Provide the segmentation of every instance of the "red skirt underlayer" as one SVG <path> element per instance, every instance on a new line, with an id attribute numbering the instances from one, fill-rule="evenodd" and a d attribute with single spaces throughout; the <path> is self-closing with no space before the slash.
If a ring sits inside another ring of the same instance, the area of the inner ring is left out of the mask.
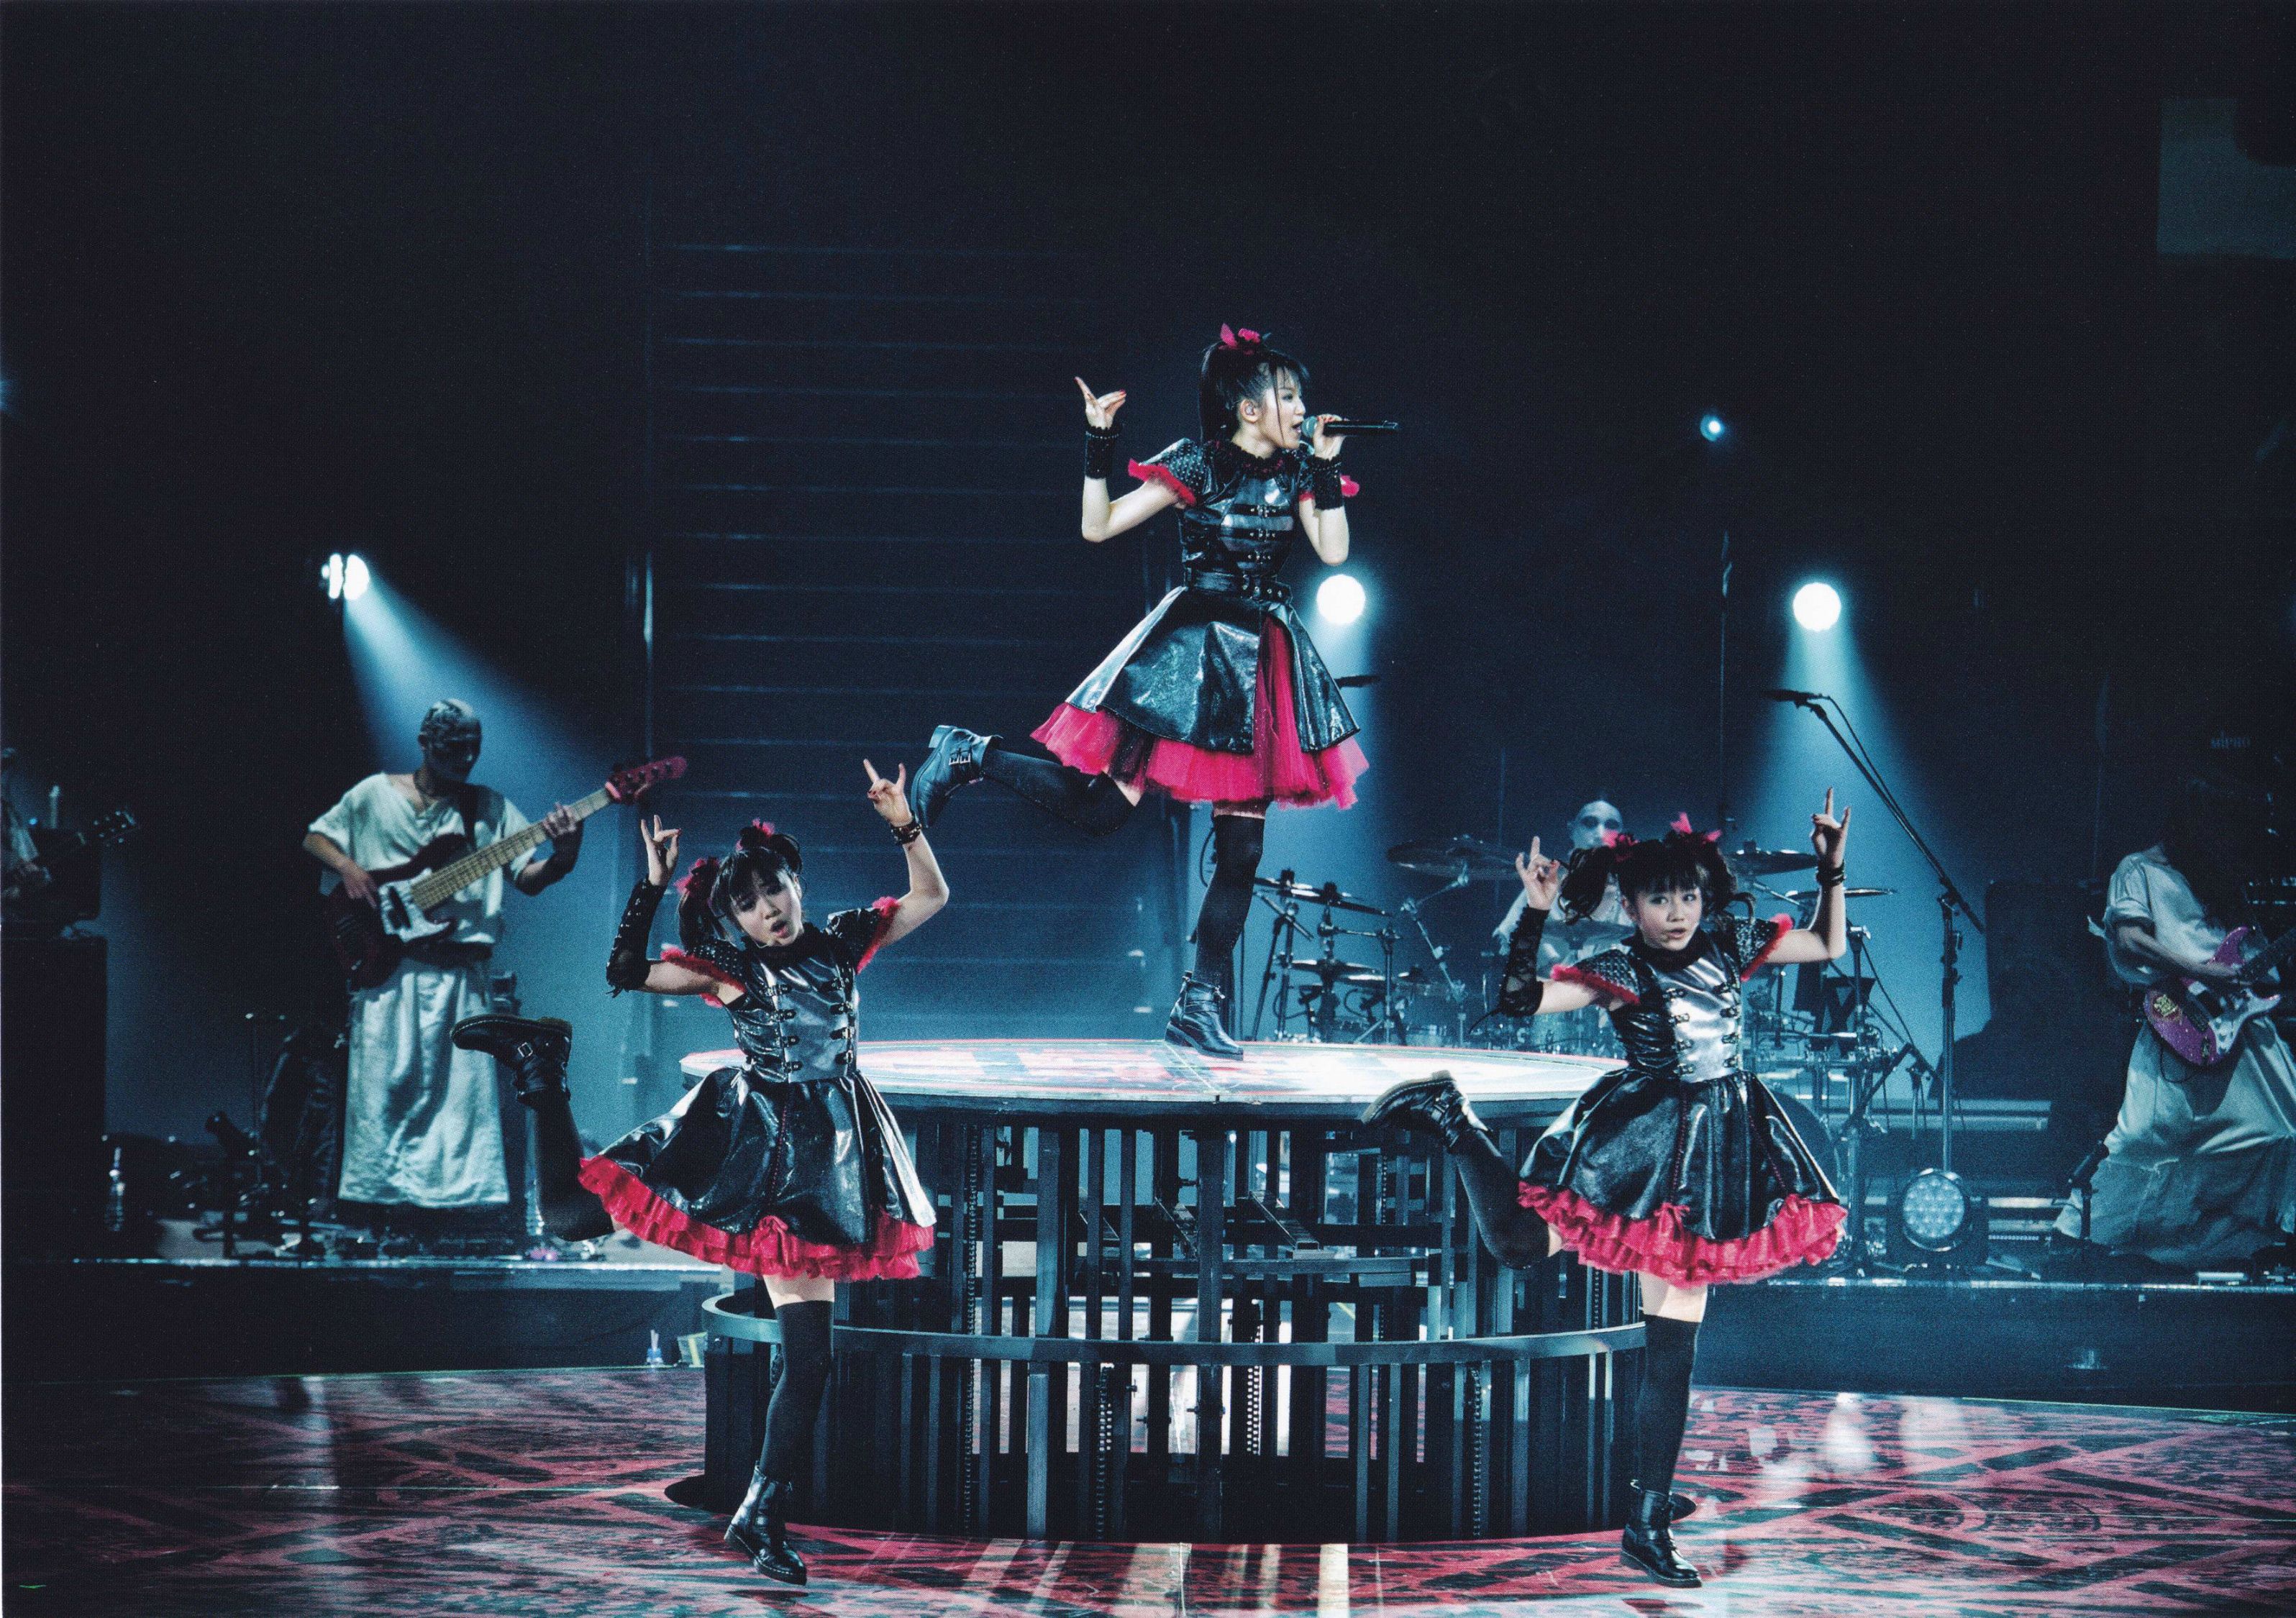
<path id="1" fill-rule="evenodd" d="M 1681 1207 L 1663 1204 L 1652 1217 L 1636 1222 L 1601 1210 L 1572 1192 L 1524 1181 L 1519 1187 L 1519 1203 L 1538 1214 L 1584 1264 L 1611 1273 L 1647 1273 L 1678 1286 L 1751 1281 L 1803 1263 L 1819 1263 L 1833 1254 L 1841 1237 L 1847 1212 L 1841 1205 L 1788 1195 L 1769 1223 L 1743 1238 L 1715 1241 L 1686 1231 Z"/>
<path id="2" fill-rule="evenodd" d="M 1331 804 L 1345 809 L 1356 801 L 1354 782 L 1367 768 L 1366 757 L 1353 737 L 1311 754 L 1299 741 L 1289 638 L 1280 623 L 1265 619 L 1259 656 L 1251 754 L 1234 754 L 1162 739 L 1155 739 L 1139 778 L 1179 801 L 1215 803 L 1275 802 L 1295 809 Z M 1106 713 L 1086 710 L 1063 702 L 1032 734 L 1062 763 L 1087 775 L 1105 772 L 1116 757 L 1122 737 L 1122 722 Z"/>
<path id="3" fill-rule="evenodd" d="M 868 1245 L 851 1248 L 806 1241 L 793 1235 L 781 1220 L 767 1215 L 750 1231 L 736 1235 L 703 1222 L 668 1204 L 624 1167 L 604 1157 L 586 1159 L 580 1169 L 580 1183 L 598 1196 L 614 1222 L 639 1238 L 759 1277 L 808 1278 L 847 1281 L 915 1279 L 920 1272 L 916 1254 L 932 1246 L 934 1230 L 877 1215 Z"/>

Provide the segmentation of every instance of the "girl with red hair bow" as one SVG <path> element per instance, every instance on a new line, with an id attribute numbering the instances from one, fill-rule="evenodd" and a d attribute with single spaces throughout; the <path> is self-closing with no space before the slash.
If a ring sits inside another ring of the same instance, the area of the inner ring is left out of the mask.
<path id="1" fill-rule="evenodd" d="M 1646 1339 L 1636 1412 L 1636 1472 L 1621 1555 L 1666 1585 L 1695 1586 L 1700 1574 L 1677 1555 L 1668 1526 L 1689 1508 L 1670 1488 L 1686 1420 L 1695 1339 L 1711 1284 L 1753 1279 L 1833 1254 L 1848 1216 L 1821 1165 L 1766 1087 L 1741 1065 L 1742 983 L 1766 965 L 1832 961 L 1847 948 L 1842 895 L 1848 810 L 1836 818 L 1831 790 L 1810 828 L 1821 897 L 1810 928 L 1729 915 L 1741 895 L 1717 839 L 1679 817 L 1665 838 L 1641 842 L 1620 832 L 1562 862 L 1542 856 L 1538 841 L 1516 862 L 1528 903 L 1512 939 L 1498 1010 L 1519 1017 L 1603 1007 L 1627 1051 L 1627 1066 L 1599 1078 L 1540 1139 L 1518 1173 L 1447 1073 L 1395 1086 L 1364 1112 L 1363 1122 L 1411 1126 L 1443 1137 L 1484 1240 L 1501 1263 L 1523 1267 L 1566 1249 L 1592 1268 L 1639 1276 Z M 1558 898 L 1572 920 L 1589 914 L 1614 880 L 1636 930 L 1625 942 L 1540 977 L 1536 968 L 1540 934 Z"/>
<path id="2" fill-rule="evenodd" d="M 916 816 L 930 827 L 956 789 L 985 778 L 1089 833 L 1113 832 L 1152 786 L 1178 800 L 1212 805 L 1215 868 L 1198 916 L 1194 961 L 1167 1026 L 1166 1039 L 1220 1058 L 1242 1055 L 1226 1020 L 1234 1005 L 1233 956 L 1248 912 L 1269 806 L 1349 805 L 1365 761 L 1347 704 L 1292 609 L 1280 571 L 1300 537 L 1329 566 L 1344 563 L 1351 543 L 1345 499 L 1357 490 L 1338 467 L 1342 441 L 1305 410 L 1308 368 L 1251 330 L 1223 330 L 1200 365 L 1201 439 L 1183 439 L 1129 470 L 1139 486 L 1111 498 L 1122 390 L 1098 396 L 1079 379 L 1088 430 L 1080 522 L 1083 538 L 1095 544 L 1177 507 L 1185 577 L 1033 732 L 1052 760 L 1012 749 L 996 738 L 942 725 L 912 788 Z"/>

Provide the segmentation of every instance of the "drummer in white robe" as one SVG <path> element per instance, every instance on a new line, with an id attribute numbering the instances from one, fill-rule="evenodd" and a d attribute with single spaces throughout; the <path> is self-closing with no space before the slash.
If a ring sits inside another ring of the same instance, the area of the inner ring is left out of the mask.
<path id="1" fill-rule="evenodd" d="M 455 1022 L 491 1009 L 488 960 L 502 935 L 505 872 L 498 870 L 455 896 L 445 912 L 453 924 L 445 934 L 414 946 L 387 981 L 353 993 L 340 1197 L 348 1202 L 464 1210 L 505 1205 L 509 1196 L 495 1064 L 487 1055 L 454 1049 L 447 1035 Z M 378 773 L 364 779 L 309 826 L 304 845 L 356 897 L 373 897 L 373 870 L 405 863 L 439 837 L 459 831 L 480 846 L 522 829 L 530 822 L 500 792 L 469 782 L 482 741 L 479 717 L 467 703 L 447 699 L 431 706 L 418 733 L 423 762 L 413 773 Z M 542 822 L 552 839 L 546 859 L 537 848 L 508 870 L 509 882 L 524 893 L 536 894 L 571 871 L 579 854 L 581 822 L 562 805 Z"/>
<path id="2" fill-rule="evenodd" d="M 2147 1026 L 2140 1028 L 2129 1059 L 2125 1096 L 2090 1194 L 2092 1242 L 2185 1269 L 2241 1264 L 2296 1230 L 2296 1062 L 2268 1016 L 2249 1021 L 2229 1058 L 2202 1070 L 2183 1060 Z M 2239 881 L 2255 841 L 2241 823 L 2251 811 L 2239 797 L 2205 781 L 2186 782 L 2165 841 L 2122 860 L 2112 879 L 2103 924 L 2108 957 L 2115 974 L 2129 984 L 2149 987 L 2174 976 L 2226 978 L 2234 970 L 2211 960 L 2231 930 L 2224 918 L 2244 908 Z M 2079 1235 L 2079 1193 L 2055 1225 L 2063 1237 Z M 2195 887 L 2218 894 L 2216 904 L 2204 903 Z"/>

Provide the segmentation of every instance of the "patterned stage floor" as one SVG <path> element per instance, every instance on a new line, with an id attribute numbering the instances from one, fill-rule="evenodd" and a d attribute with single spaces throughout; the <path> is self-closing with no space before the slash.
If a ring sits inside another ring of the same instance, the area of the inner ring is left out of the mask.
<path id="1" fill-rule="evenodd" d="M 696 1373 L 666 1370 L 362 1377 L 14 1387 L 6 1392 L 5 1603 L 7 1614 L 755 1614 L 780 1608 L 861 1618 L 1022 1613 L 1081 1618 L 1276 1613 L 1730 1614 L 2280 1614 L 2296 1609 L 2296 1419 L 2086 1407 L 1700 1390 L 1682 1485 L 1709 1503 L 1681 1537 L 1710 1577 L 1703 1590 L 1669 1593 L 1620 1569 L 1611 1536 L 1410 1548 L 1029 1545 L 839 1532 L 808 1533 L 817 1582 L 808 1592 L 779 1592 L 723 1555 L 715 1522 L 665 1500 L 660 1486 L 694 1468 L 701 1446 L 702 1385 Z"/>

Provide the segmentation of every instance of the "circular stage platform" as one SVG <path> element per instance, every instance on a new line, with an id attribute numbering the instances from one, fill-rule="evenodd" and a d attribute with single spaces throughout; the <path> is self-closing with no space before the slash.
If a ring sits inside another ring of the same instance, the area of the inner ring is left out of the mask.
<path id="1" fill-rule="evenodd" d="M 1370 1100 L 1396 1083 L 1447 1069 L 1488 1121 L 1553 1116 L 1603 1073 L 1619 1065 L 1611 1058 L 1441 1047 L 1266 1042 L 1249 1043 L 1241 1060 L 1216 1060 L 1160 1041 L 1073 1040 L 862 1042 L 861 1062 L 873 1084 L 902 1113 L 944 1109 L 1051 1117 L 1149 1115 L 1183 1108 L 1190 1116 L 1354 1118 Z M 689 1054 L 680 1065 L 689 1080 L 740 1062 L 739 1051 L 726 1049 Z"/>
<path id="2" fill-rule="evenodd" d="M 1577 1268 L 1509 1272 L 1482 1249 L 1439 1141 L 1357 1122 L 1364 1105 L 1396 1083 L 1448 1069 L 1513 1155 L 1610 1066 L 1598 1058 L 1427 1047 L 1255 1042 L 1238 1061 L 1215 1061 L 1160 1042 L 1046 1040 L 865 1043 L 861 1064 L 913 1139 L 918 1170 L 940 1203 L 939 1231 L 922 1279 L 840 1287 L 838 1380 L 808 1507 L 846 1525 L 1094 1540 L 1143 1534 L 1201 1541 L 1307 1533 L 1356 1541 L 1464 1538 L 1613 1524 L 1623 1512 L 1628 1461 L 1625 1434 L 1644 1340 L 1633 1280 Z M 769 1389 L 774 1328 L 758 1287 L 709 1304 L 712 1378 L 705 1499 L 729 1507 L 746 1483 Z M 685 1059 L 694 1077 L 740 1059 L 720 1050 Z M 864 1470 L 829 1463 L 838 1454 L 873 1458 Z"/>

